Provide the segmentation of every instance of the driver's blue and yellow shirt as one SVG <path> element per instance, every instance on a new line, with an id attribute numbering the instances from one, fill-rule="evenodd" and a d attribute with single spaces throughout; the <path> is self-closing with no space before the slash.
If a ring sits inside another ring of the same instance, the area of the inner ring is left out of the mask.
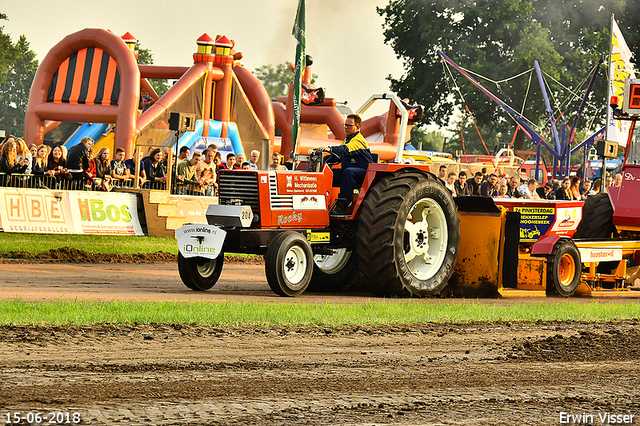
<path id="1" fill-rule="evenodd" d="M 361 168 L 367 170 L 368 164 L 374 162 L 371 152 L 364 136 L 359 132 L 347 137 L 340 146 L 330 146 L 330 151 L 341 157 L 341 161 L 342 169 L 353 167 Z"/>

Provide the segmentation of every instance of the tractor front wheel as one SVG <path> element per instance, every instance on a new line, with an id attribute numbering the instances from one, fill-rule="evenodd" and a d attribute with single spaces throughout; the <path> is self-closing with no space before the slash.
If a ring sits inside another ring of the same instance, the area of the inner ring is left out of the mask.
<path id="1" fill-rule="evenodd" d="M 310 244 L 300 233 L 293 231 L 286 231 L 275 237 L 271 242 L 267 250 L 265 258 L 265 270 L 268 283 L 271 289 L 277 294 L 281 296 L 297 296 L 303 293 L 308 286 L 312 276 L 314 263 L 312 250 Z"/>
<path id="2" fill-rule="evenodd" d="M 216 259 L 211 259 L 199 257 L 186 258 L 179 254 L 178 263 L 179 274 L 184 284 L 189 288 L 196 291 L 203 291 L 211 289 L 216 283 L 220 277 L 224 261 L 224 253 L 220 253 Z"/>
<path id="3" fill-rule="evenodd" d="M 552 254 L 547 257 L 547 294 L 556 294 L 562 297 L 569 297 L 574 294 L 580 282 L 582 267 L 579 251 L 573 242 L 565 240 L 561 240 L 556 243 Z"/>

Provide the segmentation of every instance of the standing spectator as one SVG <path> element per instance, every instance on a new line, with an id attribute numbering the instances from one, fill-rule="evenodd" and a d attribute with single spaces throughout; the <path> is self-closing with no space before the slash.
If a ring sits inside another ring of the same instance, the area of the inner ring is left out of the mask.
<path id="1" fill-rule="evenodd" d="M 499 192 L 496 198 L 511 198 L 508 194 L 508 185 L 504 184 L 505 185 L 500 185 Z"/>
<path id="2" fill-rule="evenodd" d="M 259 170 L 258 163 L 257 165 L 260 156 L 260 152 L 257 150 L 252 150 L 250 154 L 250 158 L 249 158 L 251 170 Z"/>
<path id="3" fill-rule="evenodd" d="M 215 159 L 215 155 L 218 151 L 218 149 L 217 145 L 213 144 L 208 145 L 206 149 L 211 151 L 214 153 L 214 157 Z M 204 154 L 204 151 L 203 152 Z"/>
<path id="4" fill-rule="evenodd" d="M 26 170 L 28 159 L 23 159 L 20 163 L 17 159 L 16 139 L 10 138 L 3 143 L 0 159 L 0 168 L 2 172 L 8 175 L 15 174 L 22 174 Z"/>
<path id="5" fill-rule="evenodd" d="M 86 173 L 88 178 L 89 183 L 93 183 L 105 190 L 110 190 L 111 171 L 110 164 L 110 155 L 109 148 L 103 146 L 94 157 L 90 159 L 90 164 Z"/>
<path id="6" fill-rule="evenodd" d="M 571 182 L 570 189 L 573 195 L 576 200 L 583 200 L 583 198 L 580 193 L 579 186 L 580 188 L 580 180 L 581 179 L 576 176 L 571 176 L 570 181 Z"/>
<path id="7" fill-rule="evenodd" d="M 234 153 L 228 153 L 226 157 L 226 163 L 221 163 L 219 167 L 220 170 L 233 170 L 235 167 L 235 158 L 236 158 Z"/>
<path id="8" fill-rule="evenodd" d="M 444 185 L 446 183 L 447 179 L 447 166 L 443 164 L 442 163 L 439 167 L 438 172 L 438 177 Z"/>
<path id="9" fill-rule="evenodd" d="M 124 163 L 128 170 L 131 177 L 135 179 L 136 173 L 136 166 L 135 162 L 136 154 L 139 148 L 137 146 L 134 152 L 133 157 L 124 161 Z M 146 180 L 146 174 L 142 160 L 141 159 L 139 166 L 139 172 L 137 176 L 138 182 L 139 180 L 139 185 L 143 185 Z"/>
<path id="10" fill-rule="evenodd" d="M 222 161 L 222 157 L 220 152 L 215 152 L 214 160 L 213 161 L 216 166 L 216 174 L 221 169 L 223 164 Z"/>
<path id="11" fill-rule="evenodd" d="M 164 154 L 161 148 L 154 148 L 154 149 L 147 158 L 151 159 L 148 161 L 149 167 L 149 172 L 147 175 L 147 185 L 151 185 L 151 187 L 156 188 L 160 187 L 167 180 L 166 175 L 166 171 L 163 164 Z"/>
<path id="12" fill-rule="evenodd" d="M 184 160 L 189 158 L 190 154 L 190 149 L 186 146 L 184 146 L 180 148 L 178 158 L 177 156 L 176 164 L 178 164 Z"/>
<path id="13" fill-rule="evenodd" d="M 281 156 L 279 152 L 274 152 L 272 155 L 272 164 L 270 164 L 269 169 L 270 170 L 288 170 L 285 166 L 280 164 L 281 160 Z"/>
<path id="14" fill-rule="evenodd" d="M 546 184 L 542 187 L 537 187 L 536 191 L 540 199 L 553 199 L 555 198 L 555 194 L 553 190 L 553 186 L 554 186 L 553 182 L 550 180 L 546 182 Z"/>
<path id="15" fill-rule="evenodd" d="M 61 146 L 55 146 L 51 151 L 47 160 L 46 174 L 50 176 L 54 177 L 58 180 L 66 179 L 70 179 L 71 175 L 67 168 L 67 163 Z"/>
<path id="16" fill-rule="evenodd" d="M 177 192 L 180 194 L 193 193 L 197 192 L 202 193 L 202 187 L 197 176 L 197 167 L 201 160 L 201 153 L 196 151 L 193 155 L 191 159 L 185 159 L 180 162 L 177 167 L 177 180 L 183 184 L 177 187 Z"/>
<path id="17" fill-rule="evenodd" d="M 480 195 L 486 197 L 493 197 L 497 196 L 499 191 L 497 185 L 499 180 L 496 174 L 492 173 L 488 176 L 487 180 L 480 185 Z"/>
<path id="18" fill-rule="evenodd" d="M 245 155 L 242 153 L 238 153 L 236 157 L 236 163 L 235 161 L 234 169 L 242 169 L 242 165 L 246 160 Z"/>
<path id="19" fill-rule="evenodd" d="M 615 175 L 613 182 L 613 186 L 616 187 L 620 187 L 622 182 L 622 175 L 619 173 Z"/>
<path id="20" fill-rule="evenodd" d="M 247 161 L 245 161 L 242 165 L 242 170 L 251 170 L 250 163 Z"/>
<path id="21" fill-rule="evenodd" d="M 146 181 L 150 180 L 149 178 L 151 171 L 150 169 L 155 160 L 154 159 L 152 153 L 157 150 L 161 151 L 163 157 L 161 161 L 164 161 L 164 155 L 160 148 L 156 148 L 152 146 L 149 146 L 145 155 L 141 161 L 141 168 L 143 168 L 146 176 Z"/>
<path id="22" fill-rule="evenodd" d="M 517 189 L 524 199 L 540 199 L 536 191 L 538 186 L 538 182 L 534 179 L 530 178 L 527 182 L 523 184 Z"/>
<path id="23" fill-rule="evenodd" d="M 469 189 L 469 195 L 475 196 L 479 196 L 481 195 L 480 191 L 480 187 L 482 182 L 483 176 L 482 172 L 476 172 L 473 178 L 469 178 L 466 182 L 467 185 Z"/>
<path id="24" fill-rule="evenodd" d="M 455 189 L 456 193 L 456 196 L 466 196 L 470 195 L 469 190 L 469 188 L 466 182 L 467 180 L 467 173 L 464 171 L 460 171 L 458 178 L 454 184 Z"/>
<path id="25" fill-rule="evenodd" d="M 588 196 L 591 189 L 592 182 L 588 179 L 584 179 L 581 186 L 580 187 L 580 194 L 585 198 Z"/>
<path id="26" fill-rule="evenodd" d="M 606 173 L 605 182 L 605 188 L 613 185 L 613 179 L 610 173 L 608 172 Z"/>
<path id="27" fill-rule="evenodd" d="M 514 176 L 510 178 L 508 185 L 507 191 L 507 195 L 511 198 L 518 198 L 522 196 L 518 191 L 519 179 L 517 176 Z"/>
<path id="28" fill-rule="evenodd" d="M 287 162 L 286 160 L 283 165 L 288 169 L 286 170 L 293 170 L 294 162 L 294 153 L 295 152 L 291 151 L 288 156 Z"/>
<path id="29" fill-rule="evenodd" d="M 36 153 L 32 165 L 32 174 L 41 176 L 44 175 L 47 168 L 47 163 L 49 152 L 49 147 L 43 144 L 36 148 Z"/>
<path id="30" fill-rule="evenodd" d="M 204 154 L 204 158 L 198 163 L 196 169 L 196 179 L 198 180 L 203 192 L 204 196 L 211 196 L 215 195 L 216 189 L 218 186 L 217 179 L 216 166 L 214 161 L 215 155 L 212 150 L 206 150 Z M 235 161 L 235 156 L 233 159 L 233 164 Z"/>
<path id="31" fill-rule="evenodd" d="M 129 170 L 125 164 L 124 158 L 125 156 L 125 151 L 122 147 L 118 147 L 115 151 L 114 158 L 111 162 L 110 166 L 112 179 L 114 180 L 116 184 L 125 182 L 131 180 L 132 176 L 129 171 Z"/>
<path id="32" fill-rule="evenodd" d="M 22 162 L 24 159 L 28 159 L 28 164 L 26 170 L 25 168 L 24 174 L 32 174 L 32 164 L 33 160 L 31 154 L 25 141 L 21 138 L 16 138 L 16 148 L 17 158 L 18 162 Z"/>
<path id="33" fill-rule="evenodd" d="M 556 200 L 575 200 L 573 193 L 570 189 L 571 182 L 569 177 L 565 177 L 561 182 L 561 186 L 557 189 L 556 194 Z"/>
<path id="34" fill-rule="evenodd" d="M 447 179 L 445 186 L 449 189 L 454 197 L 457 195 L 456 192 L 455 183 L 457 182 L 456 177 L 456 173 L 452 172 L 448 174 Z"/>
<path id="35" fill-rule="evenodd" d="M 28 148 L 30 152 L 33 159 L 35 159 L 37 155 L 37 151 L 38 147 L 35 143 L 32 143 L 28 145 Z"/>
<path id="36" fill-rule="evenodd" d="M 139 110 L 140 109 L 143 113 L 144 112 L 155 102 L 151 97 L 146 90 L 147 89 L 141 89 Z"/>
<path id="37" fill-rule="evenodd" d="M 588 196 L 594 195 L 600 192 L 602 185 L 602 180 L 599 178 L 597 178 L 593 183 L 592 187 L 587 195 Z"/>
<path id="38" fill-rule="evenodd" d="M 67 160 L 67 167 L 71 173 L 74 180 L 83 181 L 87 177 L 85 172 L 89 167 L 89 163 L 91 156 L 91 150 L 94 143 L 93 139 L 89 137 L 85 137 L 76 145 L 69 149 Z"/>

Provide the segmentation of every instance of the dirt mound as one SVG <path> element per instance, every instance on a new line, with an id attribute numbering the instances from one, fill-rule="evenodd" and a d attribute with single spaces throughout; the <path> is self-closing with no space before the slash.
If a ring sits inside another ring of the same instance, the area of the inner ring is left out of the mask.
<path id="1" fill-rule="evenodd" d="M 575 362 L 589 362 L 613 360 L 618 361 L 626 361 L 635 360 L 640 357 L 640 332 L 636 330 L 627 330 L 616 328 L 601 332 L 579 331 L 577 335 L 566 336 L 561 334 L 557 334 L 537 341 L 527 341 L 516 347 L 510 357 L 540 362 L 570 361 Z"/>
<path id="2" fill-rule="evenodd" d="M 13 251 L 0 255 L 6 259 L 11 259 L 41 261 L 52 261 L 74 263 L 169 263 L 173 263 L 177 262 L 177 255 L 170 253 L 160 251 L 153 253 L 121 254 L 114 254 L 92 253 L 69 247 L 62 247 L 38 254 L 22 251 Z M 263 264 L 263 256 L 247 256 L 225 255 L 225 262 L 232 263 L 240 263 Z"/>

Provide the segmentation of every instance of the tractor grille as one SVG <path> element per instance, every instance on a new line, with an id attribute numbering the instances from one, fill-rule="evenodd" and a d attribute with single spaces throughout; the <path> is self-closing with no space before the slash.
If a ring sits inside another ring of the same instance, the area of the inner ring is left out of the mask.
<path id="1" fill-rule="evenodd" d="M 275 172 L 270 172 L 269 177 L 270 203 L 272 209 L 286 209 L 293 210 L 293 195 L 279 195 L 277 189 L 277 178 Z"/>
<path id="2" fill-rule="evenodd" d="M 257 174 L 244 172 L 242 173 L 221 173 L 219 179 L 219 184 L 220 204 L 231 205 L 250 205 L 255 215 L 259 213 L 258 179 Z"/>

